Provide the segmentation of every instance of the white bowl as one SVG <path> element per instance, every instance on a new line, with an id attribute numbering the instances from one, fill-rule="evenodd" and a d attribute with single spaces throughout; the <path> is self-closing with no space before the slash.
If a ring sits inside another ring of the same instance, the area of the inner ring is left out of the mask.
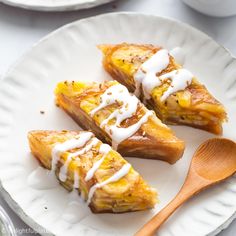
<path id="1" fill-rule="evenodd" d="M 181 0 L 185 3 L 196 10 L 207 15 L 221 17 L 231 16 L 236 14 L 236 1 L 234 0 Z"/>

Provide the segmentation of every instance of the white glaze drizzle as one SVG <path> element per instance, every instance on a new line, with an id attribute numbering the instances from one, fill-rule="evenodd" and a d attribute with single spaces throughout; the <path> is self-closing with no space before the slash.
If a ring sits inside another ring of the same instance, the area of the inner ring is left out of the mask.
<path id="1" fill-rule="evenodd" d="M 185 69 L 178 69 L 180 70 L 175 70 L 165 74 L 159 77 L 161 79 L 159 80 L 171 79 L 171 83 L 167 90 L 164 93 L 161 98 L 161 101 L 163 101 L 167 99 L 170 95 L 178 91 L 183 90 L 188 86 L 191 84 L 193 76 L 191 72 Z"/>
<path id="2" fill-rule="evenodd" d="M 98 161 L 94 163 L 92 167 L 87 173 L 85 179 L 85 181 L 88 181 L 92 179 L 96 171 L 97 171 L 104 160 L 107 154 L 110 152 L 111 148 L 109 145 L 105 144 L 101 144 L 100 148 L 99 149 L 99 153 L 103 154 L 102 158 L 98 160 Z"/>
<path id="3" fill-rule="evenodd" d="M 78 142 L 78 146 L 76 146 L 76 148 L 80 148 L 80 147 L 84 146 L 84 147 L 76 152 L 72 153 L 69 153 L 66 160 L 59 170 L 59 180 L 63 182 L 65 182 L 67 178 L 67 175 L 68 167 L 73 158 L 80 156 L 89 151 L 90 149 L 98 144 L 99 140 L 96 138 L 95 137 L 91 138 L 92 136 L 93 135 L 91 132 L 89 135 L 83 135 L 87 133 L 82 133 L 82 134 L 79 138 L 77 144 Z M 71 139 L 61 144 L 61 147 L 63 147 L 64 143 L 66 147 L 67 144 L 69 148 L 70 145 L 70 141 L 74 143 L 73 139 Z M 68 151 L 72 149 L 68 149 L 65 151 Z M 63 149 L 65 150 L 67 148 Z M 60 156 L 60 153 L 59 154 Z"/>
<path id="4" fill-rule="evenodd" d="M 172 80 L 172 81 L 168 89 L 164 93 L 161 98 L 161 102 L 165 100 L 172 94 L 178 91 L 183 90 L 191 83 L 193 76 L 188 70 L 184 69 L 175 70 L 168 73 L 162 75 L 158 77 L 157 74 L 168 67 L 170 60 L 168 51 L 164 49 L 161 49 L 150 58 L 142 64 L 134 76 L 135 84 L 136 82 L 136 88 L 135 93 L 138 97 L 141 92 L 141 86 L 142 88 L 145 99 L 150 99 L 152 90 L 156 87 L 162 85 L 164 80 L 168 79 Z M 170 53 L 174 54 L 179 53 L 179 48 L 177 48 Z"/>
<path id="5" fill-rule="evenodd" d="M 78 157 L 92 149 L 92 148 L 98 144 L 99 140 L 93 136 L 92 132 L 86 132 L 79 134 L 77 138 L 71 139 L 59 144 L 55 145 L 52 151 L 52 166 L 54 166 L 54 171 L 61 154 L 64 152 L 66 152 L 76 148 L 84 147 L 76 152 L 69 154 L 64 164 L 60 169 L 59 174 L 59 178 L 62 182 L 66 182 L 68 166 L 72 160 L 73 157 Z M 127 174 L 131 166 L 130 164 L 125 164 L 121 169 L 108 179 L 102 183 L 98 183 L 91 187 L 89 191 L 88 198 L 88 204 L 90 203 L 94 193 L 96 189 L 101 187 L 112 182 L 118 181 L 121 178 Z M 110 146 L 106 144 L 101 144 L 99 148 L 99 152 L 103 157 L 93 164 L 92 168 L 88 171 L 86 176 L 85 181 L 92 179 L 95 173 L 99 168 L 106 156 L 111 150 Z M 78 190 L 79 186 L 79 182 L 80 178 L 77 169 L 74 172 L 74 181 L 73 188 Z"/>
<path id="6" fill-rule="evenodd" d="M 89 205 L 94 194 L 97 189 L 102 187 L 110 183 L 115 182 L 119 180 L 126 175 L 127 175 L 131 167 L 132 166 L 128 163 L 126 163 L 126 164 L 122 166 L 123 167 L 112 176 L 106 180 L 100 183 L 98 183 L 92 186 L 90 189 L 88 196 L 87 204 Z"/>
<path id="7" fill-rule="evenodd" d="M 84 132 L 79 135 L 78 134 L 78 138 L 71 139 L 66 141 L 63 143 L 56 144 L 52 150 L 52 163 L 51 167 L 52 171 L 54 171 L 59 160 L 61 152 L 62 153 L 71 150 L 75 148 L 77 148 L 81 147 L 85 145 L 85 143 L 89 141 L 93 135 L 91 132 Z"/>
<path id="8" fill-rule="evenodd" d="M 140 97 L 140 93 L 141 85 L 145 94 L 143 95 L 149 96 L 150 92 L 149 91 L 154 87 L 161 85 L 161 81 L 158 80 L 156 74 L 161 72 L 162 70 L 166 69 L 169 64 L 169 55 L 167 50 L 163 49 L 161 49 L 150 58 L 141 65 L 134 77 L 136 84 L 136 88 L 135 92 L 136 96 Z"/>
<path id="9" fill-rule="evenodd" d="M 150 116 L 154 115 L 153 111 L 148 110 L 136 123 L 125 128 L 119 127 L 115 126 L 117 125 L 106 126 L 105 128 L 106 132 L 111 134 L 112 140 L 112 147 L 115 149 L 117 149 L 118 144 L 124 140 L 128 138 L 138 131 L 142 125 L 142 124 L 146 123 L 149 117 Z"/>
<path id="10" fill-rule="evenodd" d="M 97 138 L 93 137 L 85 146 L 86 147 L 84 147 L 80 150 L 76 152 L 70 154 L 70 155 L 72 158 L 77 156 L 82 155 L 90 150 L 99 143 L 99 140 Z"/>
<path id="11" fill-rule="evenodd" d="M 60 169 L 59 174 L 59 179 L 63 182 L 65 182 L 67 177 L 67 175 L 68 167 L 72 159 L 78 156 L 82 155 L 87 152 L 93 147 L 97 145 L 99 141 L 97 138 L 94 137 L 90 140 L 92 141 L 87 142 L 87 144 L 80 150 L 76 152 L 72 153 L 70 153 L 67 157 L 67 159 Z"/>
<path id="12" fill-rule="evenodd" d="M 140 120 L 136 123 L 126 128 L 119 127 L 124 120 L 133 116 L 136 112 L 138 107 L 139 101 L 135 96 L 130 94 L 126 87 L 120 84 L 115 84 L 107 89 L 100 97 L 101 101 L 99 105 L 89 113 L 92 117 L 96 112 L 109 105 L 117 103 L 121 104 L 121 108 L 117 109 L 113 112 L 101 123 L 100 127 L 105 129 L 106 133 L 110 135 L 112 139 L 112 145 L 115 150 L 118 144 L 131 136 L 140 128 L 142 124 L 146 122 L 149 116 L 153 114 L 151 111 L 146 112 Z M 116 119 L 115 123 L 111 125 L 108 124 L 110 120 L 115 119 Z"/>

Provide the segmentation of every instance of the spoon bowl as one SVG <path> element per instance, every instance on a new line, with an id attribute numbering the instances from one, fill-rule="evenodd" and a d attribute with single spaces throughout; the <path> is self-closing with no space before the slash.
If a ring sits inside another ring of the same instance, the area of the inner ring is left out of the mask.
<path id="1" fill-rule="evenodd" d="M 216 138 L 208 140 L 201 145 L 199 147 L 195 153 L 192 160 L 190 168 L 191 170 L 194 169 L 198 175 L 210 181 L 220 181 L 234 174 L 236 169 L 236 146 L 235 142 L 227 139 L 222 139 Z"/>
<path id="2" fill-rule="evenodd" d="M 161 225 L 173 214 L 175 210 L 183 204 L 187 200 L 201 191 L 213 185 L 222 181 L 236 173 L 236 143 L 230 140 L 221 138 L 214 138 L 206 141 L 198 147 L 192 159 L 188 173 L 184 183 L 182 187 L 179 192 L 173 200 L 147 223 L 134 235 L 137 236 L 150 236 L 154 235 Z"/>

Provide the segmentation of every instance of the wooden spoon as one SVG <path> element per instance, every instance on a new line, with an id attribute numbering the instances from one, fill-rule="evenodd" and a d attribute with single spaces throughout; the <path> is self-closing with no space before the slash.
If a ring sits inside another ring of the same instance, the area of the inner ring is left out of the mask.
<path id="1" fill-rule="evenodd" d="M 174 199 L 163 209 L 156 215 L 137 232 L 134 236 L 149 236 L 154 235 L 159 228 L 173 213 L 177 208 L 190 198 L 195 195 L 199 192 L 215 184 L 220 182 L 233 175 L 236 171 L 236 143 L 230 140 L 226 139 L 215 138 L 206 141 L 198 148 L 194 155 L 191 163 L 190 168 L 185 181 L 181 189 Z"/>

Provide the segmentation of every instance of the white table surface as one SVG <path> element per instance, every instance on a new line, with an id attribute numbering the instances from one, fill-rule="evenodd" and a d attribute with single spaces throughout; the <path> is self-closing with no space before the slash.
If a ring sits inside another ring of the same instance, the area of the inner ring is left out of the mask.
<path id="1" fill-rule="evenodd" d="M 216 18 L 208 17 L 194 11 L 185 5 L 179 0 L 118 0 L 118 1 L 98 7 L 93 9 L 73 12 L 59 13 L 47 13 L 28 11 L 7 6 L 0 3 L 0 75 L 3 75 L 12 64 L 26 51 L 41 38 L 60 26 L 78 19 L 108 12 L 121 11 L 131 11 L 155 14 L 175 18 L 192 25 L 197 28 L 203 31 L 230 50 L 234 56 L 236 53 L 236 17 L 222 18 Z M 29 227 L 23 223 L 7 205 L 0 195 L 0 204 L 6 209 L 18 230 L 18 235 L 24 236 L 35 235 L 35 233 L 23 233 L 24 229 L 29 229 Z M 222 231 L 219 236 L 236 236 L 236 219 L 227 229 Z"/>

